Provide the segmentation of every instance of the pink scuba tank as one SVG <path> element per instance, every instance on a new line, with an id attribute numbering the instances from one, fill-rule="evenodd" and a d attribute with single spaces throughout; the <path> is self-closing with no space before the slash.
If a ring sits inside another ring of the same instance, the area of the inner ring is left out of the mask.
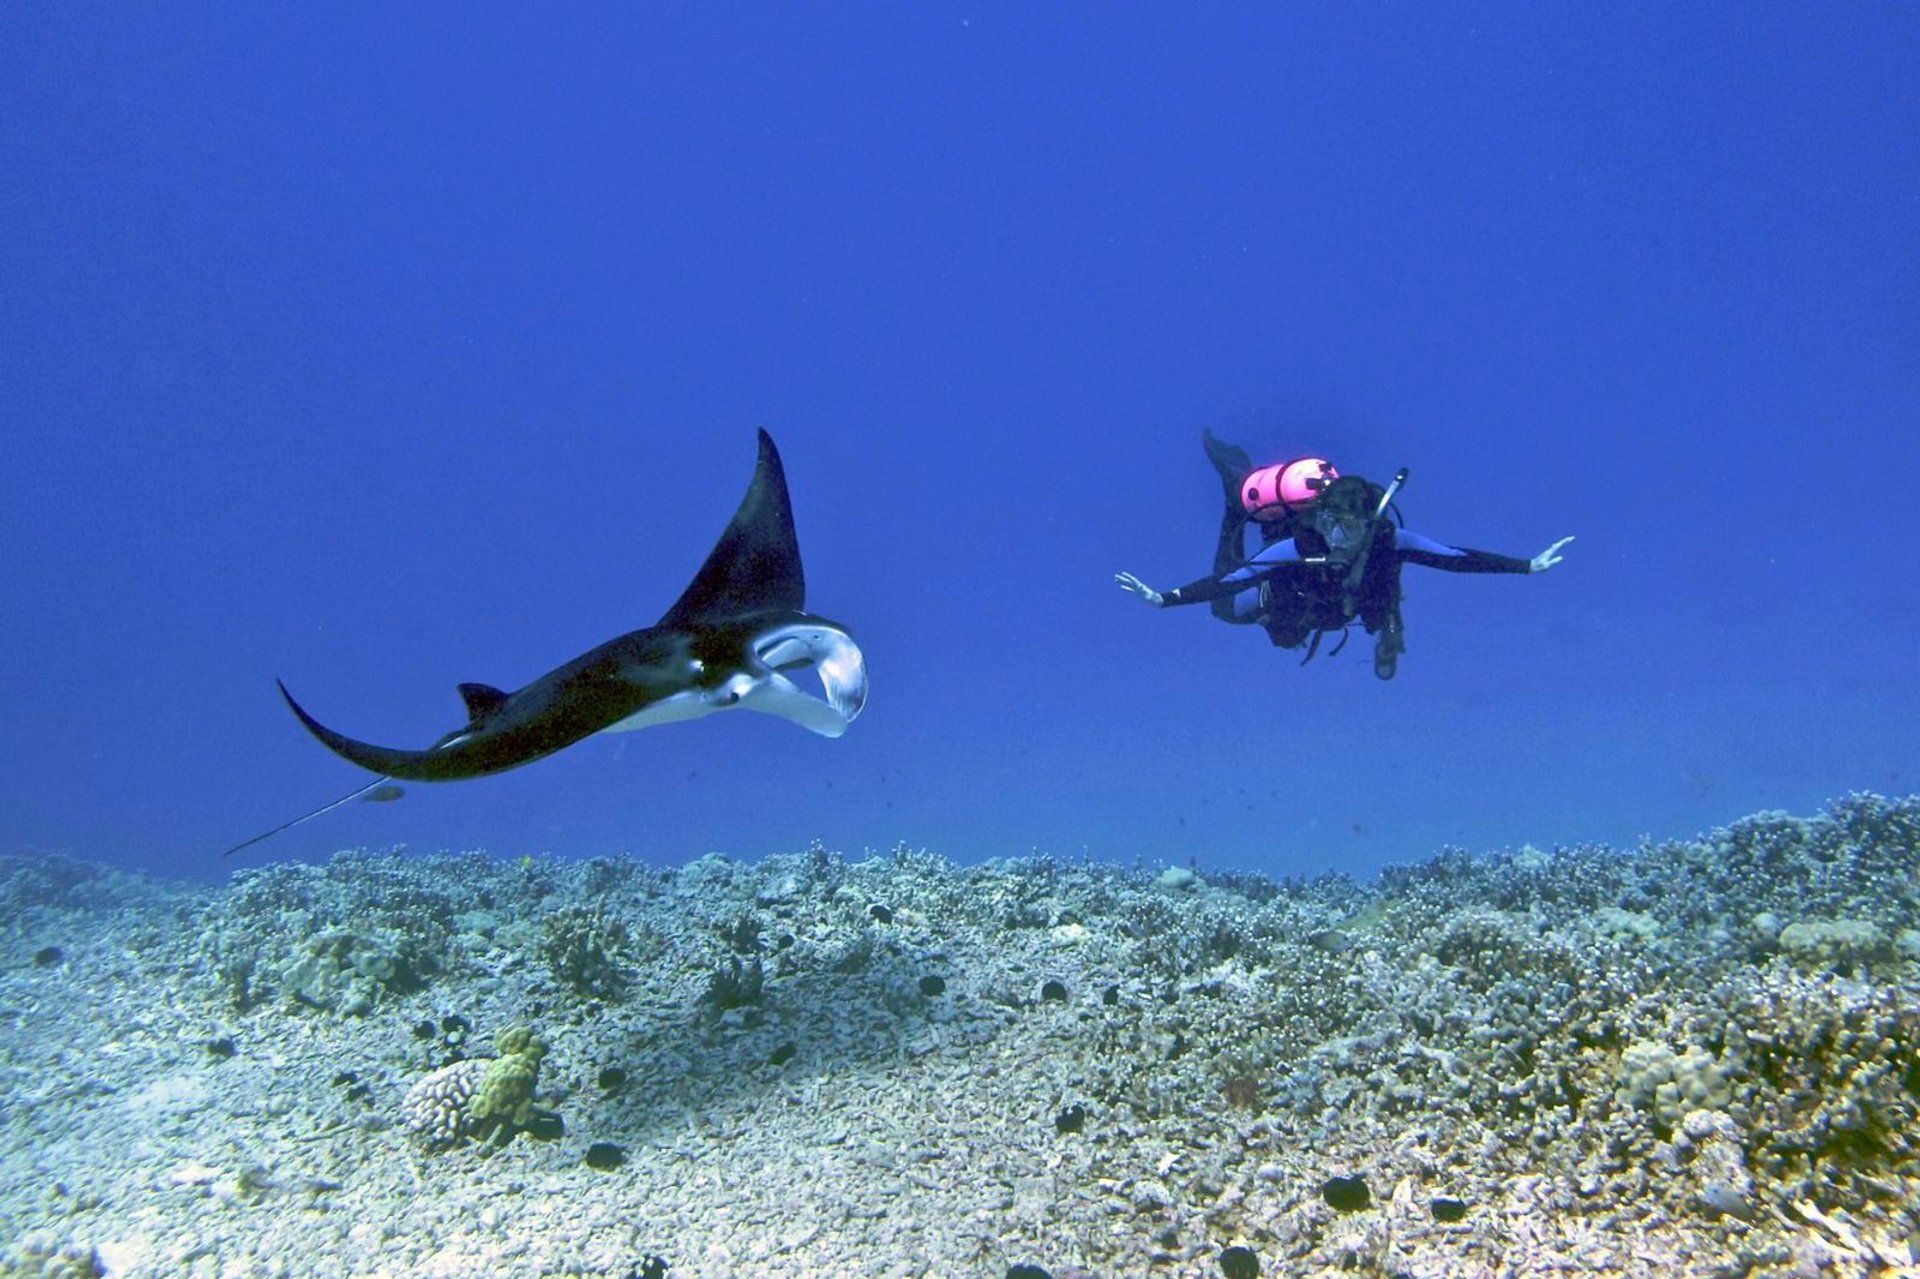
<path id="1" fill-rule="evenodd" d="M 1264 521 L 1283 519 L 1316 498 L 1321 490 L 1339 476 L 1337 472 L 1325 459 L 1307 456 L 1255 469 L 1241 481 L 1239 488 L 1243 508 L 1251 518 Z"/>

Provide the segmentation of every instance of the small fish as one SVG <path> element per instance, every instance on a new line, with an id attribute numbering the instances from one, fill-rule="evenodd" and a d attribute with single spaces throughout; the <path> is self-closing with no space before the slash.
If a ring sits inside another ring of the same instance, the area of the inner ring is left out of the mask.
<path id="1" fill-rule="evenodd" d="M 379 803 L 391 802 L 402 798 L 406 793 L 403 787 L 393 784 L 383 784 L 377 786 L 360 796 L 362 802 Z"/>

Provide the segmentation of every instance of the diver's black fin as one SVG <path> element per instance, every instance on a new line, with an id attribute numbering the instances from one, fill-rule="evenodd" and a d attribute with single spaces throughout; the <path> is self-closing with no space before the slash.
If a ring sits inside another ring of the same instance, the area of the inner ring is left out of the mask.
<path id="1" fill-rule="evenodd" d="M 361 797 L 381 786 L 387 784 L 389 779 L 381 776 L 347 794 L 326 804 L 243 841 L 225 850 L 221 855 L 226 857 Z"/>
<path id="2" fill-rule="evenodd" d="M 458 690 L 467 708 L 471 722 L 477 722 L 488 716 L 507 700 L 509 695 L 500 689 L 482 683 L 469 682 L 458 685 Z"/>
<path id="3" fill-rule="evenodd" d="M 727 527 L 681 597 L 661 619 L 660 626 L 678 628 L 765 611 L 802 611 L 804 607 L 804 580 L 783 468 L 772 440 L 765 430 L 759 432 L 759 459 L 751 485 Z"/>
<path id="4" fill-rule="evenodd" d="M 1239 485 L 1253 469 L 1250 459 L 1243 449 L 1220 440 L 1204 427 L 1202 437 L 1203 447 L 1220 477 L 1224 492 L 1224 505 L 1213 563 L 1213 574 L 1219 576 L 1243 565 L 1247 561 L 1244 533 L 1249 519 L 1240 500 Z M 1229 622 L 1238 622 L 1231 597 L 1214 600 L 1210 610 L 1217 619 Z"/>
<path id="5" fill-rule="evenodd" d="M 1202 439 L 1204 450 L 1221 478 L 1223 485 L 1237 503 L 1239 483 L 1254 469 L 1248 454 L 1238 446 L 1225 442 L 1212 435 L 1210 430 L 1203 428 Z"/>

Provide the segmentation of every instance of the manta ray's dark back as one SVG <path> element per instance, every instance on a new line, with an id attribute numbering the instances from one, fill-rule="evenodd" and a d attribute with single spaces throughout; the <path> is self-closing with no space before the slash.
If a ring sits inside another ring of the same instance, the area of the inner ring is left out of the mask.
<path id="1" fill-rule="evenodd" d="M 758 432 L 759 453 L 754 477 L 730 522 L 683 594 L 660 620 L 660 627 L 675 628 L 772 611 L 804 611 L 805 585 L 785 475 L 777 449 L 765 429 Z"/>
<path id="2" fill-rule="evenodd" d="M 843 626 L 804 613 L 805 587 L 786 480 L 775 444 L 762 429 L 756 473 L 729 523 L 679 599 L 657 624 L 614 637 L 509 693 L 487 684 L 461 684 L 468 720 L 424 750 L 395 749 L 361 741 L 331 730 L 305 711 L 281 684 L 281 695 L 306 729 L 334 754 L 380 776 L 349 795 L 266 832 L 275 834 L 394 780 L 445 782 L 494 774 L 540 759 L 594 733 L 644 728 L 741 708 L 779 716 L 821 735 L 838 737 L 866 703 L 865 659 Z M 813 695 L 790 678 L 803 669 L 818 674 L 821 694 Z M 258 842 L 264 835 L 235 846 L 229 853 Z"/>

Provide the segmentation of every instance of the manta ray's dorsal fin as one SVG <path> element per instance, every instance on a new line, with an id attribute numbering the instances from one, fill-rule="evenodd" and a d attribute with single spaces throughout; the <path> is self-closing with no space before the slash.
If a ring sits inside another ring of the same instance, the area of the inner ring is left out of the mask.
<path id="1" fill-rule="evenodd" d="M 660 621 L 663 627 L 684 627 L 773 610 L 798 612 L 804 609 L 804 580 L 783 467 L 770 435 L 760 430 L 758 463 L 752 482 L 731 521 L 680 598 Z"/>
<path id="2" fill-rule="evenodd" d="M 481 683 L 469 682 L 458 685 L 458 690 L 467 708 L 471 723 L 477 723 L 492 714 L 510 696 L 500 689 Z"/>

